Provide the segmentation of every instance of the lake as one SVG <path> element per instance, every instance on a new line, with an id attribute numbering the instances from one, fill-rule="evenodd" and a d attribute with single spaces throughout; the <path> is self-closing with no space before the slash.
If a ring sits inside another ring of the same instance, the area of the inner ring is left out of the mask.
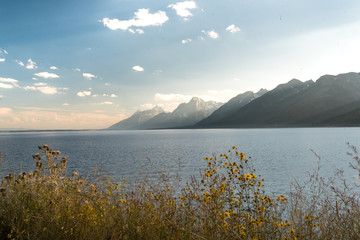
<path id="1" fill-rule="evenodd" d="M 226 153 L 234 144 L 248 156 L 251 156 L 258 173 L 266 179 L 267 188 L 276 193 L 289 192 L 289 183 L 294 181 L 293 175 L 301 182 L 306 178 L 309 172 L 316 168 L 318 159 L 311 150 L 315 151 L 321 158 L 321 175 L 328 177 L 337 169 L 344 168 L 347 178 L 353 180 L 358 174 L 348 167 L 351 159 L 347 154 L 350 150 L 345 143 L 349 142 L 356 146 L 360 146 L 360 128 L 293 128 L 291 129 L 212 129 L 188 130 L 104 131 L 14 132 L 0 132 L 0 152 L 2 152 L 2 163 L 0 163 L 0 171 L 1 177 L 10 172 L 33 169 L 35 165 L 31 155 L 38 153 L 37 145 L 47 144 L 54 150 L 60 150 L 64 156 L 68 156 L 68 166 L 71 171 L 77 169 L 82 174 L 93 172 L 95 165 L 102 166 L 102 172 L 113 177 L 116 181 L 125 178 L 131 181 L 139 177 L 140 173 L 144 166 L 153 165 L 153 171 L 149 176 L 156 177 L 161 172 L 179 173 L 184 182 L 193 174 L 197 175 L 200 167 L 205 167 L 204 157 L 210 157 L 214 154 Z"/>

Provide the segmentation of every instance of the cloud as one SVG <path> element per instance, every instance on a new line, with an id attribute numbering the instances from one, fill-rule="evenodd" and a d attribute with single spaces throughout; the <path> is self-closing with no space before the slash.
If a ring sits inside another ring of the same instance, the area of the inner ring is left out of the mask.
<path id="1" fill-rule="evenodd" d="M 135 31 L 140 34 L 144 34 L 144 31 L 141 29 L 136 29 Z"/>
<path id="2" fill-rule="evenodd" d="M 3 95 L 0 95 L 0 101 L 3 97 Z"/>
<path id="3" fill-rule="evenodd" d="M 144 67 L 143 69 L 142 67 L 137 65 L 138 66 L 134 66 L 131 68 L 135 71 L 141 72 L 144 71 Z"/>
<path id="4" fill-rule="evenodd" d="M 76 68 L 72 70 L 76 71 L 80 71 L 82 70 L 78 68 Z"/>
<path id="5" fill-rule="evenodd" d="M 39 80 L 37 78 L 33 77 L 32 80 Z"/>
<path id="6" fill-rule="evenodd" d="M 47 79 L 50 78 L 58 78 L 60 77 L 56 74 L 47 72 L 38 72 L 40 73 L 35 73 L 34 75 L 39 77 Z"/>
<path id="7" fill-rule="evenodd" d="M 188 43 L 192 41 L 193 40 L 189 38 L 181 41 L 183 43 L 181 44 L 185 44 Z"/>
<path id="8" fill-rule="evenodd" d="M 55 87 L 48 86 L 44 85 L 46 86 L 27 86 L 23 88 L 26 90 L 28 90 L 39 91 L 44 94 L 50 95 L 58 93 L 57 88 Z"/>
<path id="9" fill-rule="evenodd" d="M 0 108 L 0 115 L 3 115 L 1 116 L 6 115 L 7 115 L 11 113 L 12 111 L 12 109 L 10 108 Z"/>
<path id="10" fill-rule="evenodd" d="M 79 92 L 78 91 L 77 96 L 81 97 L 90 96 L 91 95 L 91 91 L 81 91 L 83 92 Z"/>
<path id="11" fill-rule="evenodd" d="M 25 66 L 23 62 L 19 60 L 15 60 L 15 62 L 19 64 L 19 65 L 24 67 Z"/>
<path id="12" fill-rule="evenodd" d="M 193 97 L 189 95 L 177 94 L 172 93 L 168 94 L 156 93 L 154 97 L 155 100 L 158 101 L 165 101 L 169 102 L 169 101 L 186 102 L 190 100 Z"/>
<path id="13" fill-rule="evenodd" d="M 215 39 L 219 38 L 219 34 L 213 30 L 209 31 L 202 30 L 203 33 L 205 34 L 209 37 L 213 39 Z"/>
<path id="14" fill-rule="evenodd" d="M 51 66 L 50 69 L 52 70 L 56 70 L 59 69 L 55 66 Z"/>
<path id="15" fill-rule="evenodd" d="M 123 30 L 127 30 L 134 26 L 135 27 L 159 26 L 160 26 L 169 20 L 169 19 L 164 11 L 159 11 L 153 14 L 151 14 L 149 9 L 138 9 L 134 14 L 134 15 L 133 19 L 127 20 L 121 20 L 115 19 L 103 18 L 101 22 L 107 27 L 112 30 L 116 30 L 120 29 Z"/>
<path id="16" fill-rule="evenodd" d="M 113 103 L 114 102 L 106 101 L 99 104 L 104 105 L 112 105 Z"/>
<path id="17" fill-rule="evenodd" d="M 146 103 L 141 105 L 137 108 L 142 111 L 151 109 L 157 106 L 151 103 Z"/>
<path id="18" fill-rule="evenodd" d="M 64 103 L 61 105 L 65 106 L 69 106 L 69 103 Z"/>
<path id="19" fill-rule="evenodd" d="M 0 49 L 0 54 L 3 53 L 8 54 L 8 52 L 6 50 L 2 49 Z"/>
<path id="20" fill-rule="evenodd" d="M 116 98 L 119 97 L 115 94 L 111 94 L 110 97 L 112 98 Z"/>
<path id="21" fill-rule="evenodd" d="M 103 129 L 117 122 L 126 118 L 125 114 L 121 113 L 113 113 L 109 114 L 103 113 L 91 113 L 71 112 L 67 109 L 62 108 L 56 109 L 36 109 L 38 108 L 19 110 L 13 110 L 9 108 L 0 108 L 0 126 L 10 128 L 42 129 Z"/>
<path id="22" fill-rule="evenodd" d="M 225 29 L 228 31 L 232 33 L 235 33 L 240 31 L 242 30 L 238 27 L 237 27 L 233 24 L 229 26 Z"/>
<path id="23" fill-rule="evenodd" d="M 18 82 L 18 80 L 10 78 L 4 78 L 0 77 L 0 88 L 10 89 L 14 87 L 19 87 Z"/>
<path id="24" fill-rule="evenodd" d="M 67 88 L 57 88 L 52 86 L 48 86 L 47 83 L 39 82 L 38 83 L 34 83 L 34 85 L 32 86 L 27 86 L 23 88 L 26 90 L 39 91 L 44 94 L 50 95 L 59 93 L 58 90 L 67 90 Z"/>
<path id="25" fill-rule="evenodd" d="M 182 16 L 180 17 L 186 18 L 193 15 L 189 10 L 190 9 L 194 9 L 197 7 L 195 2 L 193 1 L 185 1 L 183 2 L 179 2 L 175 4 L 171 4 L 167 7 L 169 8 L 173 8 L 176 11 L 177 15 Z"/>
<path id="26" fill-rule="evenodd" d="M 25 67 L 28 69 L 37 69 L 36 62 L 35 62 L 30 59 L 28 59 L 27 65 Z"/>
<path id="27" fill-rule="evenodd" d="M 88 80 L 92 80 L 90 79 L 95 78 L 98 77 L 94 75 L 89 73 L 83 73 L 83 77 L 84 77 Z"/>
<path id="28" fill-rule="evenodd" d="M 6 59 L 4 58 L 0 58 L 0 62 L 5 62 Z"/>
<path id="29" fill-rule="evenodd" d="M 154 100 L 159 103 L 157 105 L 161 106 L 165 111 L 173 111 L 179 104 L 190 101 L 192 97 L 193 96 L 187 95 L 171 93 L 169 94 L 156 93 L 154 97 Z"/>

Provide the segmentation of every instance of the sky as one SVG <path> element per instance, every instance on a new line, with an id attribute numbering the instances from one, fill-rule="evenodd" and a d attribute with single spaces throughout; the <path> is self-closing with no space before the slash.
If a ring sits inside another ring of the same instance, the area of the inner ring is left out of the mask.
<path id="1" fill-rule="evenodd" d="M 271 89 L 294 78 L 304 81 L 318 79 L 321 75 L 360 71 L 360 1 L 352 0 L 291 0 L 197 0 L 191 1 L 161 0 L 0 0 L 0 129 L 102 129 L 128 117 L 136 111 L 149 109 L 159 105 L 169 112 L 181 103 L 187 102 L 194 96 L 210 101 L 226 102 L 231 98 L 246 91 L 257 91 L 262 88 Z"/>

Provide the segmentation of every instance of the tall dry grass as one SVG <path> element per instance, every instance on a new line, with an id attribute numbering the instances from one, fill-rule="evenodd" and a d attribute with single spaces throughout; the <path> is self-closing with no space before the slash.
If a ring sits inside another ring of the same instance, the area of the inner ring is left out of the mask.
<path id="1" fill-rule="evenodd" d="M 131 184 L 125 182 L 119 183 L 101 180 L 97 172 L 91 175 L 81 176 L 77 172 L 67 173 L 67 158 L 60 156 L 60 152 L 51 150 L 49 146 L 45 145 L 38 148 L 42 152 L 33 156 L 36 166 L 35 170 L 14 175 L 9 174 L 1 180 L 0 193 L 0 239 L 7 239 L 359 239 L 360 208 L 358 193 L 349 187 L 340 172 L 333 178 L 326 180 L 320 177 L 318 169 L 313 173 L 305 185 L 295 183 L 289 195 L 274 196 L 264 190 L 265 181 L 254 169 L 251 158 L 240 152 L 235 146 L 227 152 L 215 157 L 204 159 L 205 165 L 198 176 L 191 177 L 185 187 L 180 188 L 176 182 L 164 176 L 157 182 L 149 181 L 145 176 L 142 181 Z M 354 168 L 359 171 L 360 161 L 354 146 L 352 156 L 355 161 Z"/>

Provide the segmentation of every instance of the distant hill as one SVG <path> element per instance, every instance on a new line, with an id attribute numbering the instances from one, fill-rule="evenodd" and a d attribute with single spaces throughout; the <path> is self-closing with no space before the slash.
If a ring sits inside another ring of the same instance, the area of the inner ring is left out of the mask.
<path id="1" fill-rule="evenodd" d="M 244 127 L 300 127 L 323 126 L 360 126 L 360 73 L 347 73 L 335 76 L 331 75 L 326 75 L 319 78 L 316 82 L 310 81 L 304 82 L 294 79 L 285 84 L 281 84 L 274 89 L 255 99 L 231 114 L 210 122 L 206 119 L 194 126 L 201 128 Z"/>
<path id="2" fill-rule="evenodd" d="M 173 112 L 169 113 L 165 112 L 160 108 L 158 107 L 151 110 L 143 111 L 139 111 L 134 114 L 130 117 L 112 126 L 108 129 L 112 130 L 129 129 L 153 129 L 176 128 L 181 128 L 191 126 L 198 122 L 207 117 L 221 106 L 224 103 L 220 103 L 212 101 L 205 102 L 205 101 L 197 97 L 193 97 L 188 103 L 183 103 L 178 106 Z"/>
<path id="3" fill-rule="evenodd" d="M 159 114 L 165 112 L 162 108 L 157 106 L 150 110 L 140 111 L 135 112 L 132 116 L 113 125 L 108 128 L 110 130 L 125 130 L 138 129 L 140 125 L 150 119 Z"/>
<path id="4" fill-rule="evenodd" d="M 216 122 L 232 114 L 255 99 L 259 97 L 260 97 L 267 92 L 269 92 L 265 89 L 261 89 L 256 93 L 249 91 L 246 92 L 238 95 L 230 100 L 215 111 L 208 117 L 202 120 L 194 126 L 200 125 L 198 126 L 205 125 L 210 125 L 214 122 Z"/>

